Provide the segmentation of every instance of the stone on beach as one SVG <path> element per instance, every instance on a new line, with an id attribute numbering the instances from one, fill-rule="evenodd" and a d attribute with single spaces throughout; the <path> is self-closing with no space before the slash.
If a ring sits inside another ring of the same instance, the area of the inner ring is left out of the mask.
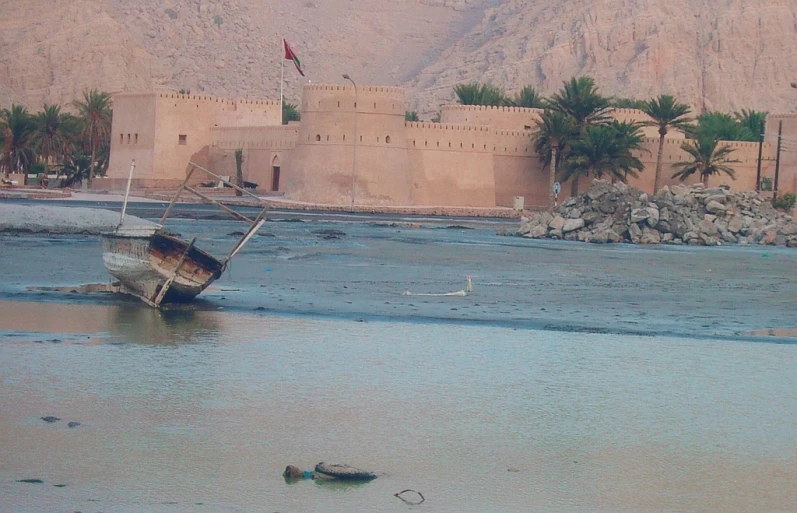
<path id="1" fill-rule="evenodd" d="M 683 244 L 716 246 L 728 243 L 741 245 L 762 244 L 797 247 L 797 222 L 790 216 L 773 208 L 770 202 L 751 191 L 734 192 L 721 188 L 706 189 L 703 184 L 666 186 L 653 196 L 622 183 L 613 184 L 602 180 L 594 180 L 588 191 L 581 195 L 569 198 L 553 212 L 540 212 L 524 216 L 516 235 L 531 238 L 552 238 L 596 243 L 629 242 L 636 244 Z"/>

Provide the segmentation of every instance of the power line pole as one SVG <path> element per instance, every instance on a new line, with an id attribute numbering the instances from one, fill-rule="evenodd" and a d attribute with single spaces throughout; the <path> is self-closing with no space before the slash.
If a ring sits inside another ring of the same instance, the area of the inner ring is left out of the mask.
<path id="1" fill-rule="evenodd" d="M 782 137 L 782 129 L 783 121 L 781 120 L 779 121 L 778 134 L 777 151 L 776 158 L 776 163 L 774 180 L 773 193 L 773 198 L 777 199 L 778 189 L 779 170 L 780 164 L 781 145 Z"/>
<path id="2" fill-rule="evenodd" d="M 765 127 L 764 122 L 762 119 L 760 130 L 759 144 L 758 155 L 757 169 L 756 182 L 756 192 L 760 191 L 761 175 L 762 157 L 762 153 L 764 138 L 764 131 Z"/>

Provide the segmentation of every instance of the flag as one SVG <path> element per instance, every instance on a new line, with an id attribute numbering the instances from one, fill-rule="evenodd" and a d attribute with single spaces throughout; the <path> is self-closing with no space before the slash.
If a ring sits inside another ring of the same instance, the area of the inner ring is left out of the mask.
<path id="1" fill-rule="evenodd" d="M 301 76 L 305 76 L 303 71 L 301 68 L 301 63 L 299 59 L 289 45 L 287 41 L 283 38 L 284 52 L 284 59 L 293 61 L 294 65 Z"/>

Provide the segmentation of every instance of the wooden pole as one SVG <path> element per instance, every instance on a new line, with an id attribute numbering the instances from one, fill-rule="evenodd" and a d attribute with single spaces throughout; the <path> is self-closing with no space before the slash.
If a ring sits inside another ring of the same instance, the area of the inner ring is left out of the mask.
<path id="1" fill-rule="evenodd" d="M 756 191 L 760 191 L 761 176 L 762 158 L 762 153 L 764 138 L 764 122 L 762 119 L 760 131 L 757 166 L 756 185 Z"/>
<path id="2" fill-rule="evenodd" d="M 773 192 L 773 198 L 776 199 L 778 194 L 779 166 L 780 167 L 781 144 L 782 140 L 782 129 L 783 121 L 779 120 L 778 137 L 776 159 L 776 163 L 774 179 Z"/>
<path id="3" fill-rule="evenodd" d="M 211 203 L 236 218 L 247 222 L 253 225 L 254 221 L 253 220 L 237 212 L 223 204 L 209 197 L 190 187 L 184 186 L 185 190 L 199 197 L 205 201 Z"/>
<path id="4" fill-rule="evenodd" d="M 185 188 L 195 169 L 193 165 L 189 172 L 184 181 L 178 189 L 172 199 L 170 203 L 162 217 L 158 223 L 162 225 L 168 217 L 170 213 L 177 201 L 180 195 Z"/>

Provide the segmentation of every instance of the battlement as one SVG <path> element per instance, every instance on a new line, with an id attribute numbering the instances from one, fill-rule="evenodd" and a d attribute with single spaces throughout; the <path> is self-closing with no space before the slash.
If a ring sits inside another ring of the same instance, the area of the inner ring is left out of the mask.
<path id="1" fill-rule="evenodd" d="M 495 131 L 495 135 L 501 137 L 522 137 L 527 138 L 532 136 L 537 130 L 513 130 L 499 129 Z"/>
<path id="2" fill-rule="evenodd" d="M 462 131 L 485 132 L 490 132 L 490 127 L 481 125 L 450 124 L 446 123 L 416 122 L 405 122 L 405 127 L 408 128 L 422 129 L 443 130 Z"/>
<path id="3" fill-rule="evenodd" d="M 360 85 L 356 87 L 358 93 L 380 93 L 392 95 L 405 95 L 405 89 L 400 87 L 386 86 Z M 321 91 L 325 92 L 346 91 L 354 92 L 354 87 L 347 84 L 308 84 L 303 86 L 304 91 Z"/>
<path id="4" fill-rule="evenodd" d="M 238 98 L 229 99 L 225 98 L 220 98 L 209 95 L 196 95 L 192 94 L 188 95 L 170 92 L 159 92 L 157 93 L 146 93 L 141 96 L 153 96 L 157 95 L 158 98 L 173 100 L 191 101 L 193 102 L 197 101 L 209 104 L 220 104 L 233 106 L 238 105 L 269 106 L 279 106 L 280 102 L 277 100 Z"/>
<path id="5" fill-rule="evenodd" d="M 538 114 L 543 113 L 544 109 L 507 106 L 495 106 L 473 105 L 461 105 L 453 104 L 451 105 L 444 105 L 440 108 L 443 110 L 458 111 L 471 111 L 475 112 L 490 111 L 495 112 L 518 113 Z"/>

